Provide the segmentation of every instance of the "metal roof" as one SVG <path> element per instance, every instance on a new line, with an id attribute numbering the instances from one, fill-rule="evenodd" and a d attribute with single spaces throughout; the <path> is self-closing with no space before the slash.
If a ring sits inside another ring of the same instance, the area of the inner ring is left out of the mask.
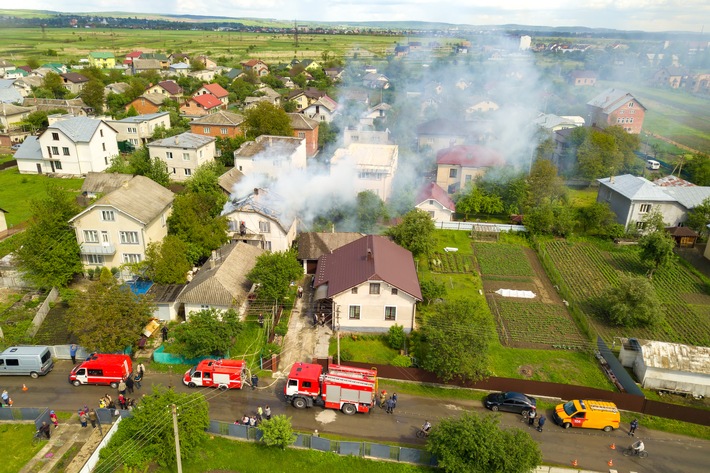
<path id="1" fill-rule="evenodd" d="M 130 117 L 128 117 L 115 121 L 122 123 L 141 123 L 157 118 L 164 116 L 169 115 L 169 112 L 158 112 L 156 113 L 139 115 Z"/>
<path id="2" fill-rule="evenodd" d="M 236 113 L 225 111 L 219 111 L 190 121 L 190 125 L 195 124 L 201 125 L 230 126 L 237 126 L 244 122 L 245 118 L 241 115 Z"/>
<path id="3" fill-rule="evenodd" d="M 103 121 L 85 117 L 75 117 L 56 122 L 45 131 L 45 133 L 51 132 L 53 129 L 57 129 L 61 131 L 70 139 L 74 142 L 89 142 L 92 138 Z"/>
<path id="4" fill-rule="evenodd" d="M 710 198 L 710 187 L 702 186 L 694 186 L 692 187 L 664 187 L 664 192 L 675 199 L 679 203 L 689 210 L 703 203 L 704 200 Z"/>
<path id="5" fill-rule="evenodd" d="M 601 109 L 608 113 L 613 111 L 630 101 L 635 101 L 645 109 L 646 107 L 636 98 L 630 93 L 626 91 L 612 88 L 609 88 L 596 96 L 586 104 Z"/>
<path id="6" fill-rule="evenodd" d="M 188 149 L 197 149 L 215 141 L 214 137 L 201 135 L 188 132 L 185 132 L 178 135 L 154 141 L 147 144 L 148 147 L 159 147 Z"/>
<path id="7" fill-rule="evenodd" d="M 231 169 L 223 174 L 218 178 L 218 182 L 220 186 L 223 190 L 229 194 L 235 191 L 234 190 L 235 185 L 244 177 L 244 174 L 235 167 Z"/>
<path id="8" fill-rule="evenodd" d="M 14 157 L 17 160 L 42 160 L 41 146 L 36 136 L 28 136 L 21 145 L 19 149 L 15 152 Z"/>
<path id="9" fill-rule="evenodd" d="M 656 185 L 644 178 L 635 176 L 628 174 L 598 179 L 597 180 L 600 184 L 604 186 L 612 189 L 630 200 L 656 201 L 663 202 L 672 202 L 676 200 L 667 194 L 662 187 Z"/>
<path id="10" fill-rule="evenodd" d="M 710 375 L 710 347 L 702 347 L 657 341 L 643 340 L 639 339 L 638 342 L 640 346 L 644 364 L 648 367 L 689 372 L 707 375 Z"/>
<path id="11" fill-rule="evenodd" d="M 434 182 L 430 182 L 421 189 L 415 201 L 415 206 L 416 206 L 428 200 L 434 200 L 438 202 L 443 206 L 451 211 L 455 211 L 455 204 L 446 192 L 446 191 Z"/>

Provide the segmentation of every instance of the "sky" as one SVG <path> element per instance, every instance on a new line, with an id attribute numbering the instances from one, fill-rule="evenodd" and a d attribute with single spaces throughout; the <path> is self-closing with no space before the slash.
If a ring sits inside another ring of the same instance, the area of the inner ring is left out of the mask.
<path id="1" fill-rule="evenodd" d="M 13 4 L 8 0 L 0 0 L 0 8 L 40 9 L 67 12 L 96 12 L 117 11 L 143 13 L 157 13 L 279 19 L 288 20 L 341 22 L 350 21 L 425 21 L 475 25 L 515 24 L 537 26 L 577 26 L 648 31 L 678 31 L 701 32 L 707 26 L 710 30 L 710 1 L 706 0 L 447 0 L 443 2 L 434 0 L 180 0 L 123 0 L 119 2 L 111 0 L 25 0 L 20 4 Z"/>

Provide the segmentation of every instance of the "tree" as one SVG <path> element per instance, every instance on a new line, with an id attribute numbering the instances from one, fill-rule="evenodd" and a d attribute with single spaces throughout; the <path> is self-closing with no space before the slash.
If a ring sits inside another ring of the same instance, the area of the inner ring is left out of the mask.
<path id="1" fill-rule="evenodd" d="M 293 131 L 290 118 L 284 110 L 270 103 L 261 101 L 255 107 L 245 111 L 244 127 L 246 131 L 246 135 L 250 140 L 262 135 L 289 136 L 293 136 Z"/>
<path id="2" fill-rule="evenodd" d="M 289 286 L 292 281 L 300 280 L 303 276 L 303 268 L 297 259 L 296 254 L 293 250 L 282 252 L 272 252 L 264 253 L 259 256 L 255 265 L 247 274 L 247 278 L 251 281 L 260 284 L 259 293 L 269 300 L 281 300 L 287 295 Z"/>
<path id="3" fill-rule="evenodd" d="M 661 309 L 661 304 L 651 283 L 646 278 L 627 275 L 622 275 L 618 286 L 609 287 L 600 299 L 601 308 L 605 319 L 612 324 L 627 327 L 639 327 L 656 324 L 662 320 L 663 316 Z"/>
<path id="4" fill-rule="evenodd" d="M 461 417 L 443 419 L 438 426 L 434 426 L 427 442 L 427 449 L 437 458 L 439 466 L 449 473 L 515 473 L 533 470 L 542 463 L 542 455 L 537 444 L 528 433 L 518 429 L 502 429 L 499 425 L 499 415 L 482 415 L 466 412 Z"/>
<path id="5" fill-rule="evenodd" d="M 183 284 L 187 282 L 186 276 L 188 271 L 193 267 L 187 257 L 188 245 L 174 235 L 168 235 L 160 242 L 149 242 L 146 252 L 145 264 L 146 268 L 145 276 L 154 282 L 160 284 Z"/>
<path id="6" fill-rule="evenodd" d="M 209 426 L 209 406 L 206 399 L 202 393 L 178 393 L 173 390 L 159 386 L 154 386 L 151 394 L 142 397 L 138 409 L 134 409 L 131 417 L 123 419 L 116 433 L 101 452 L 96 471 L 113 471 L 118 463 L 128 467 L 145 467 L 152 461 L 175 472 L 176 457 L 173 421 L 171 406 L 176 405 L 181 455 L 191 457 L 196 454 L 207 438 L 206 430 Z"/>
<path id="7" fill-rule="evenodd" d="M 710 156 L 702 154 L 696 156 L 688 155 L 684 156 L 682 159 L 688 161 L 685 168 L 690 176 L 690 181 L 699 186 L 710 186 Z"/>
<path id="8" fill-rule="evenodd" d="M 501 198 L 497 195 L 490 195 L 481 188 L 477 186 L 472 186 L 466 193 L 462 195 L 456 203 L 456 212 L 464 215 L 464 219 L 468 221 L 470 214 L 498 214 L 502 212 L 504 208 Z"/>
<path id="9" fill-rule="evenodd" d="M 707 231 L 707 225 L 710 224 L 710 198 L 706 198 L 703 202 L 689 211 L 687 221 L 686 220 L 687 226 L 701 234 L 705 234 Z"/>
<path id="10" fill-rule="evenodd" d="M 126 347 L 134 346 L 138 340 L 143 329 L 153 315 L 154 306 L 148 297 L 136 295 L 125 286 L 120 285 L 111 274 L 107 268 L 103 268 L 100 282 L 92 283 L 84 295 L 75 298 L 71 301 L 67 317 L 69 327 L 78 339 L 79 344 L 93 351 L 104 353 L 122 352 Z"/>
<path id="11" fill-rule="evenodd" d="M 262 441 L 268 446 L 276 446 L 282 449 L 284 449 L 295 442 L 296 436 L 293 430 L 291 422 L 291 418 L 284 415 L 277 415 L 269 419 L 263 421 L 260 425 L 260 429 L 262 432 Z"/>
<path id="12" fill-rule="evenodd" d="M 50 91 L 54 98 L 61 99 L 65 97 L 68 94 L 68 90 L 64 87 L 62 77 L 58 74 L 54 72 L 48 72 L 42 80 L 42 88 Z"/>
<path id="13" fill-rule="evenodd" d="M 437 281 L 433 279 L 425 280 L 420 282 L 420 288 L 422 293 L 422 297 L 427 305 L 438 299 L 443 299 L 446 294 L 446 287 L 445 283 Z"/>
<path id="14" fill-rule="evenodd" d="M 402 217 L 402 221 L 397 225 L 388 229 L 385 234 L 389 236 L 399 245 L 411 251 L 414 256 L 427 255 L 431 252 L 434 246 L 434 235 L 435 225 L 428 213 L 419 209 L 413 209 Z"/>
<path id="15" fill-rule="evenodd" d="M 234 167 L 234 152 L 247 140 L 242 136 L 237 136 L 232 138 L 226 137 L 216 137 L 216 141 L 215 143 L 216 147 L 219 152 L 219 156 L 214 157 L 225 167 Z"/>
<path id="16" fill-rule="evenodd" d="M 195 312 L 190 312 L 185 323 L 176 325 L 171 331 L 171 335 L 174 340 L 166 349 L 167 352 L 179 354 L 186 358 L 194 358 L 208 356 L 224 357 L 233 344 L 236 337 L 242 330 L 243 326 L 239 320 L 239 314 L 233 309 L 222 311 L 214 308 L 210 308 Z"/>
<path id="17" fill-rule="evenodd" d="M 460 299 L 434 305 L 434 312 L 426 317 L 421 330 L 421 336 L 416 351 L 422 367 L 438 376 L 441 380 L 446 381 L 457 378 L 467 381 L 476 381 L 486 376 L 488 363 L 487 356 L 489 342 L 493 334 L 490 318 L 479 302 L 473 302 L 469 300 Z"/>
<path id="18" fill-rule="evenodd" d="M 614 238 L 621 236 L 623 233 L 623 225 L 617 223 L 616 218 L 616 214 L 612 211 L 607 203 L 595 202 L 579 209 L 579 217 L 578 221 L 582 230 L 586 233 L 593 235 L 606 236 Z"/>
<path id="19" fill-rule="evenodd" d="M 358 224 L 358 230 L 364 233 L 371 233 L 376 223 L 382 218 L 387 216 L 387 213 L 384 202 L 373 191 L 361 191 L 357 196 L 356 212 Z"/>
<path id="20" fill-rule="evenodd" d="M 170 175 L 168 172 L 166 164 L 159 157 L 155 157 L 149 160 L 149 168 L 146 170 L 144 175 L 152 180 L 157 183 L 167 188 L 170 183 Z"/>
<path id="21" fill-rule="evenodd" d="M 69 219 L 80 212 L 72 195 L 57 185 L 48 185 L 45 198 L 31 201 L 32 216 L 25 232 L 20 235 L 21 245 L 15 252 L 18 264 L 27 279 L 41 288 L 64 287 L 70 282 L 74 275 L 81 272 L 82 266 L 79 247 L 74 230 L 68 223 Z"/>
<path id="22" fill-rule="evenodd" d="M 190 192 L 205 195 L 211 195 L 219 198 L 215 205 L 221 208 L 227 200 L 227 197 L 219 184 L 219 178 L 224 171 L 222 164 L 215 162 L 202 164 L 198 166 L 194 173 L 185 183 L 186 189 Z"/>
<path id="23" fill-rule="evenodd" d="M 93 78 L 85 84 L 81 92 L 81 97 L 85 104 L 94 109 L 94 113 L 98 115 L 103 114 L 104 94 L 104 85 L 100 80 Z"/>
<path id="24" fill-rule="evenodd" d="M 648 278 L 652 279 L 654 272 L 668 264 L 673 259 L 674 255 L 675 241 L 669 233 L 664 230 L 657 230 L 646 234 L 639 239 L 638 245 L 641 250 L 641 259 L 649 267 Z"/>
<path id="25" fill-rule="evenodd" d="M 533 164 L 529 175 L 527 178 L 527 203 L 528 207 L 534 207 L 541 204 L 553 202 L 566 199 L 566 191 L 563 180 L 558 176 L 557 169 L 552 162 L 546 159 L 538 159 Z"/>
<path id="26" fill-rule="evenodd" d="M 588 132 L 584 142 L 580 146 L 577 152 L 578 169 L 580 174 L 587 179 L 593 179 L 616 174 L 622 169 L 624 161 L 624 155 L 619 149 L 614 136 L 603 131 L 593 129 Z"/>
<path id="27" fill-rule="evenodd" d="M 225 216 L 220 215 L 222 207 L 219 202 L 223 202 L 223 197 L 210 194 L 203 195 L 191 192 L 176 195 L 173 204 L 173 210 L 167 221 L 170 234 L 178 237 L 188 245 L 188 258 L 191 264 L 196 264 L 200 259 L 208 257 L 212 251 L 220 247 L 230 239 L 227 233 L 228 224 Z"/>

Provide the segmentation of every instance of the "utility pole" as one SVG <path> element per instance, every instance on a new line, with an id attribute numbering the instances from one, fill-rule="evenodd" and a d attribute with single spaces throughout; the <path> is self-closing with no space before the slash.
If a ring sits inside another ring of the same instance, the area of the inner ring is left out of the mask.
<path id="1" fill-rule="evenodd" d="M 340 336 L 339 311 L 339 307 L 334 306 L 335 310 L 333 311 L 335 316 L 335 327 L 337 334 L 337 364 L 340 364 Z"/>
<path id="2" fill-rule="evenodd" d="M 177 417 L 177 409 L 175 404 L 172 404 L 171 407 L 173 419 L 173 423 L 175 440 L 176 453 L 177 471 L 178 473 L 182 473 L 181 455 L 180 452 L 179 435 Z"/>
<path id="3" fill-rule="evenodd" d="M 295 48 L 298 49 L 298 31 L 297 20 L 294 20 L 294 40 Z"/>

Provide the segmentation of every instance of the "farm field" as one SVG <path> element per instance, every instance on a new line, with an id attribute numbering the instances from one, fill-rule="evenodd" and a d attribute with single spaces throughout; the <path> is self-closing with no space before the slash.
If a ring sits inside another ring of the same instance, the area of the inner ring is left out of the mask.
<path id="1" fill-rule="evenodd" d="M 511 277 L 522 277 L 528 280 L 534 276 L 533 270 L 522 247 L 521 246 L 508 243 L 484 243 L 474 242 L 473 245 L 474 250 L 481 274 L 485 278 L 490 279 L 494 279 L 498 276 Z"/>
<path id="2" fill-rule="evenodd" d="M 610 326 L 599 319 L 591 302 L 595 297 L 599 297 L 608 286 L 618 284 L 621 272 L 643 276 L 647 270 L 642 266 L 636 248 L 626 247 L 605 251 L 591 242 L 583 241 L 578 242 L 548 241 L 541 245 L 541 254 L 550 261 L 570 298 L 570 303 L 577 305 L 593 328 L 608 344 L 616 337 L 633 337 L 703 346 L 710 344 L 710 296 L 708 292 L 708 282 L 694 273 L 679 261 L 655 273 L 652 283 L 661 302 L 665 319 L 662 323 L 652 327 L 628 329 L 621 327 Z"/>

